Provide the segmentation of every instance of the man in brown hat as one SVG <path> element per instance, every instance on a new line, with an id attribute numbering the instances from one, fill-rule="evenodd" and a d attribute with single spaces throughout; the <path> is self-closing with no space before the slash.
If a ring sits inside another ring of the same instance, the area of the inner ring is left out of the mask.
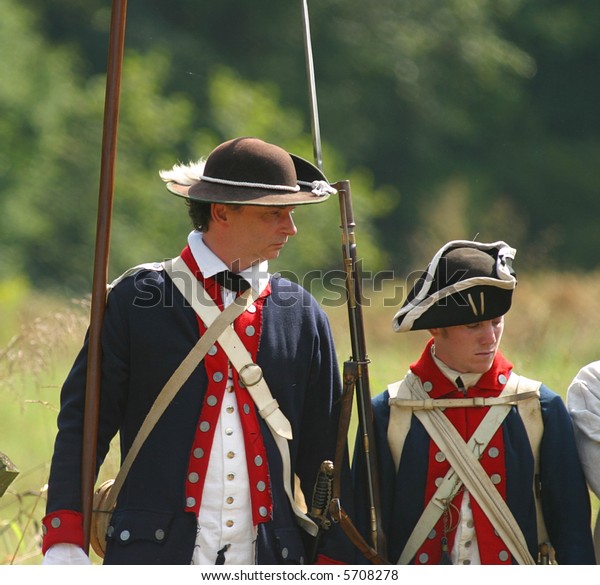
<path id="1" fill-rule="evenodd" d="M 103 364 L 98 441 L 98 462 L 103 461 L 112 438 L 119 432 L 122 456 L 133 459 L 122 483 L 106 534 L 104 562 L 111 564 L 273 564 L 312 562 L 307 549 L 317 527 L 306 511 L 321 462 L 334 459 L 341 385 L 334 346 L 327 318 L 313 297 L 298 285 L 268 272 L 268 261 L 277 257 L 289 238 L 297 234 L 292 215 L 297 206 L 320 203 L 336 192 L 316 167 L 278 147 L 254 138 L 239 138 L 219 145 L 205 161 L 160 173 L 170 192 L 186 199 L 194 228 L 180 256 L 172 261 L 135 267 L 111 284 L 102 334 Z M 56 442 L 49 482 L 47 514 L 43 522 L 45 563 L 89 562 L 84 552 L 79 489 L 84 396 L 87 355 L 87 342 L 63 387 Z M 320 536 L 317 562 L 351 561 L 352 548 L 336 527 Z M 150 411 L 155 422 L 147 433 L 144 421 Z M 185 376 L 180 371 L 193 355 L 195 360 Z M 131 447 L 141 435 L 145 437 L 139 450 Z M 158 404 L 165 404 L 159 416 L 152 415 Z M 163 390 L 172 392 L 165 403 Z"/>
<path id="2" fill-rule="evenodd" d="M 420 358 L 412 364 L 405 377 L 372 400 L 381 476 L 382 508 L 387 511 L 385 531 L 389 545 L 388 558 L 395 564 L 529 564 L 553 562 L 553 558 L 560 564 L 595 564 L 591 535 L 589 497 L 576 448 L 571 423 L 562 399 L 544 385 L 515 374 L 511 363 L 499 351 L 504 325 L 504 315 L 509 311 L 517 281 L 512 266 L 515 250 L 503 242 L 451 241 L 440 249 L 414 285 L 401 309 L 394 316 L 393 327 L 396 332 L 427 330 L 432 335 Z M 356 499 L 360 502 L 363 474 L 358 461 Z"/>

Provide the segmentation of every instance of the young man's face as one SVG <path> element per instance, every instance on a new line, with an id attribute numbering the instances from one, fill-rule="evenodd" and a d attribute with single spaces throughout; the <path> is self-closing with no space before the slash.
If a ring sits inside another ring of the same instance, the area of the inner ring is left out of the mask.
<path id="1" fill-rule="evenodd" d="M 430 331 L 434 338 L 436 356 L 452 369 L 462 373 L 485 373 L 491 366 L 500 344 L 504 326 L 504 318 L 500 317 L 495 319 L 467 325 L 431 329 Z"/>

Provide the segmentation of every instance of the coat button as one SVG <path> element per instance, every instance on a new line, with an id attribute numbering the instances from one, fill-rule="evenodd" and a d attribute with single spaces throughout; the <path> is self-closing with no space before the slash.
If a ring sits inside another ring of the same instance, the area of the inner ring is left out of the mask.
<path id="1" fill-rule="evenodd" d="M 61 525 L 61 521 L 60 519 L 55 517 L 55 518 L 52 519 L 50 524 L 52 528 L 59 528 Z"/>
<path id="2" fill-rule="evenodd" d="M 157 541 L 161 541 L 164 540 L 165 536 L 165 533 L 163 529 L 157 529 L 155 533 L 155 537 Z"/>
<path id="3" fill-rule="evenodd" d="M 427 381 L 423 383 L 423 388 L 426 392 L 430 393 L 433 388 L 433 384 L 429 381 Z"/>
<path id="4" fill-rule="evenodd" d="M 428 562 L 429 561 L 429 557 L 427 553 L 422 553 L 419 555 L 419 559 L 418 559 L 421 564 L 424 564 Z"/>
<path id="5" fill-rule="evenodd" d="M 217 382 L 217 383 L 221 382 L 224 378 L 224 376 L 222 372 L 215 372 L 212 377 L 213 381 Z"/>
<path id="6" fill-rule="evenodd" d="M 124 530 L 120 533 L 119 537 L 121 541 L 125 541 L 129 540 L 130 536 L 131 536 L 129 531 L 128 530 Z"/>
<path id="7" fill-rule="evenodd" d="M 204 432 L 208 432 L 210 429 L 210 423 L 206 421 L 203 421 L 199 426 L 200 431 Z"/>
<path id="8" fill-rule="evenodd" d="M 216 405 L 218 401 L 216 396 L 212 395 L 211 395 L 207 397 L 207 404 L 210 406 L 214 406 Z"/>

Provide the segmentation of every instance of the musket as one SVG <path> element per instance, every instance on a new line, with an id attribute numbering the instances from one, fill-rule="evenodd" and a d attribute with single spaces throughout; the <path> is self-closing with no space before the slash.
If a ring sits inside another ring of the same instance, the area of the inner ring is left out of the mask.
<path id="1" fill-rule="evenodd" d="M 340 523 L 353 543 L 374 563 L 386 563 L 386 542 L 382 524 L 377 453 L 375 448 L 373 418 L 368 370 L 369 359 L 367 353 L 362 306 L 361 275 L 357 256 L 354 218 L 349 180 L 344 180 L 333 184 L 339 196 L 342 236 L 342 251 L 345 274 L 345 284 L 351 342 L 351 358 L 344 363 L 342 404 L 334 471 L 334 485 L 330 511 L 334 519 Z M 344 511 L 340 499 L 340 463 L 347 447 L 347 435 L 353 394 L 356 394 L 360 453 L 363 459 L 366 477 L 369 526 L 369 542 L 365 542 Z M 316 164 L 322 172 L 322 154 L 310 29 L 307 0 L 302 0 L 303 23 L 314 155 Z"/>
<path id="2" fill-rule="evenodd" d="M 120 90 L 127 6 L 127 0 L 113 0 L 111 18 L 107 70 L 99 192 L 89 334 L 88 343 L 88 359 L 83 430 L 81 480 L 81 495 L 84 537 L 84 552 L 89 551 L 94 486 L 96 474 L 96 458 L 102 358 L 101 335 L 105 309 L 108 274 L 108 266 L 114 185 L 118 118 L 120 102 Z"/>

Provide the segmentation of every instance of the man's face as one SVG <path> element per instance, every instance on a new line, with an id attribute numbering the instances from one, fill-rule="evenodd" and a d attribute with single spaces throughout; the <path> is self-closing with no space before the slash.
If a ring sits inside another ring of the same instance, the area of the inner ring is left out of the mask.
<path id="1" fill-rule="evenodd" d="M 430 331 L 434 338 L 436 356 L 452 369 L 462 373 L 485 373 L 491 366 L 500 344 L 504 326 L 504 317 L 494 319 L 466 325 L 432 329 Z"/>
<path id="2" fill-rule="evenodd" d="M 297 230 L 292 217 L 294 206 L 277 207 L 273 206 L 261 206 L 243 205 L 228 214 L 230 238 L 235 238 L 235 246 L 240 262 L 239 270 L 263 260 L 271 260 L 277 258 L 290 237 L 295 235 Z"/>

